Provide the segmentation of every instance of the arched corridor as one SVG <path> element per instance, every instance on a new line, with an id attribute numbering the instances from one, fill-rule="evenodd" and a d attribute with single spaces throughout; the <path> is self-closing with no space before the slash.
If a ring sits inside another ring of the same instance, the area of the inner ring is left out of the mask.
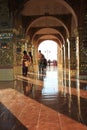
<path id="1" fill-rule="evenodd" d="M 87 68 L 87 4 L 87 0 L 24 0 L 0 0 L 0 130 L 63 130 L 87 130 Z M 41 47 L 43 42 L 45 42 L 48 41 L 45 46 Z M 50 44 L 52 40 L 55 43 Z M 44 55 L 40 55 L 42 51 Z M 45 65 L 41 64 L 45 61 Z M 40 63 L 40 58 L 42 58 Z"/>

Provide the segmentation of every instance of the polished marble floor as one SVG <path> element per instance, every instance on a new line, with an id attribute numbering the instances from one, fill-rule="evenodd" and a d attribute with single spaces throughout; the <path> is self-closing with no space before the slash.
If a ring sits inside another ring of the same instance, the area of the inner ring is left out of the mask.
<path id="1" fill-rule="evenodd" d="M 48 67 L 46 71 L 42 74 L 34 73 L 28 73 L 28 77 L 23 77 L 22 75 L 18 75 L 16 76 L 16 80 L 13 82 L 10 81 L 6 82 L 0 82 L 0 130 L 87 130 L 87 80 L 80 80 L 73 78 L 69 80 L 66 78 L 65 80 L 61 75 L 62 73 L 57 72 L 57 68 L 52 66 L 53 67 Z"/>

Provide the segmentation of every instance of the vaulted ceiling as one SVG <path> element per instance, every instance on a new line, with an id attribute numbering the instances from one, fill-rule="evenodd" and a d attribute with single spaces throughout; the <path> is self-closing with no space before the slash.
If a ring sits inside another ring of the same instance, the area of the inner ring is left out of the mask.
<path id="1" fill-rule="evenodd" d="M 78 26 L 78 18 L 79 20 L 78 9 L 80 12 L 81 4 L 81 0 L 78 1 L 76 0 L 71 1 L 67 0 L 15 0 L 11 1 L 11 0 L 9 2 L 9 8 L 11 12 L 13 12 L 15 19 L 14 23 L 16 28 L 18 28 L 20 25 L 25 31 L 26 35 L 29 35 L 30 39 L 35 40 L 35 41 L 38 40 L 38 41 L 42 39 L 52 39 L 57 40 L 57 39 L 61 41 L 61 42 L 68 37 L 73 37 L 74 35 L 74 31 Z"/>

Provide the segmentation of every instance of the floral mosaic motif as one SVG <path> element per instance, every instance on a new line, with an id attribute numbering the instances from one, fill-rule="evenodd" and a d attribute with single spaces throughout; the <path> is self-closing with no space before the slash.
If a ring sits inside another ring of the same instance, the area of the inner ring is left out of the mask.
<path id="1" fill-rule="evenodd" d="M 10 42 L 6 42 L 7 44 L 6 48 L 4 48 L 0 46 L 0 64 L 1 68 L 3 66 L 12 66 L 13 64 L 13 58 L 14 60 L 13 55 L 13 44 Z"/>
<path id="2" fill-rule="evenodd" d="M 17 53 L 16 56 L 16 65 L 21 65 L 22 61 L 22 57 L 21 53 Z"/>
<path id="3" fill-rule="evenodd" d="M 16 48 L 15 52 L 16 60 L 15 64 L 17 65 L 21 65 L 22 61 L 22 49 L 23 43 L 19 42 L 16 43 Z"/>

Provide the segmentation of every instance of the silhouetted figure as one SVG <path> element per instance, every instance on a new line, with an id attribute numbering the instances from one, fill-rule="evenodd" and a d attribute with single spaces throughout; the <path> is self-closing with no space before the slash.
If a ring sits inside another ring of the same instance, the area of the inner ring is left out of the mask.
<path id="1" fill-rule="evenodd" d="M 49 67 L 51 62 L 49 58 L 48 63 L 48 65 Z"/>
<path id="2" fill-rule="evenodd" d="M 39 73 L 42 73 L 44 68 L 44 63 L 43 65 L 45 57 L 44 56 L 41 52 L 41 50 L 39 50 L 38 55 L 38 61 Z"/>

